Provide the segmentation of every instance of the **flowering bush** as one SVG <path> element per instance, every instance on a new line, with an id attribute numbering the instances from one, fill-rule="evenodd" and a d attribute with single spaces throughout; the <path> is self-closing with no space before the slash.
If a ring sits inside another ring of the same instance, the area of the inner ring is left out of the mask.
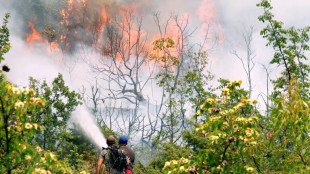
<path id="1" fill-rule="evenodd" d="M 258 102 L 255 100 L 249 99 L 242 95 L 239 97 L 235 97 L 241 84 L 240 80 L 228 83 L 222 91 L 221 96 L 216 98 L 208 98 L 200 107 L 195 116 L 201 119 L 202 123 L 197 126 L 194 133 L 206 142 L 203 148 L 199 149 L 196 155 L 190 156 L 187 158 L 183 158 L 166 162 L 163 172 L 167 173 L 227 173 L 231 172 L 236 173 L 248 173 L 255 172 L 255 154 L 260 144 L 260 131 L 257 126 L 260 116 L 255 115 L 255 110 L 253 106 Z M 241 99 L 237 102 L 232 102 L 232 97 L 235 101 L 239 98 Z"/>
<path id="2" fill-rule="evenodd" d="M 66 171 L 64 163 L 57 161 L 57 157 L 52 153 L 44 150 L 39 146 L 35 146 L 35 142 L 32 142 L 33 137 L 36 135 L 36 131 L 44 129 L 44 127 L 31 121 L 32 115 L 36 107 L 41 107 L 45 106 L 45 100 L 41 98 L 34 98 L 35 92 L 33 89 L 28 89 L 26 88 L 20 89 L 7 81 L 5 75 L 1 72 L 0 79 L 0 120 L 1 118 L 0 127 L 0 137 L 3 137 L 0 142 L 1 147 L 0 154 L 1 155 L 0 162 L 0 173 L 8 173 L 20 171 L 27 173 L 52 173 L 49 171 L 62 172 Z"/>

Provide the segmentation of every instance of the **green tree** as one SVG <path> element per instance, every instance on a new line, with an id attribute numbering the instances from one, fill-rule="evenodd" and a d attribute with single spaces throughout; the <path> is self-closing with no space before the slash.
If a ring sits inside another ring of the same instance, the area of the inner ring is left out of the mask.
<path id="1" fill-rule="evenodd" d="M 162 88 L 162 104 L 166 105 L 163 107 L 161 127 L 159 133 L 155 139 L 156 144 L 158 140 L 164 140 L 168 139 L 170 143 L 175 143 L 181 136 L 177 134 L 180 132 L 180 115 L 185 112 L 180 106 L 184 105 L 183 97 L 179 98 L 174 95 L 177 91 L 181 89 L 180 86 L 180 81 L 177 74 L 173 71 L 180 68 L 180 61 L 178 57 L 172 55 L 171 51 L 175 46 L 174 41 L 170 38 L 162 38 L 153 42 L 153 49 L 155 53 L 151 57 L 151 59 L 156 61 L 160 64 L 162 71 L 156 75 L 156 79 L 158 80 L 157 85 Z M 164 101 L 164 97 L 166 101 Z"/>
<path id="2" fill-rule="evenodd" d="M 9 39 L 10 33 L 8 28 L 7 27 L 8 20 L 10 16 L 10 14 L 8 13 L 6 13 L 4 18 L 3 20 L 3 24 L 0 29 L 0 62 L 4 60 L 4 59 L 3 55 L 8 52 L 11 46 L 10 45 Z"/>
<path id="3" fill-rule="evenodd" d="M 258 19 L 268 25 L 261 31 L 261 35 L 268 40 L 267 46 L 272 46 L 275 52 L 273 57 L 270 63 L 275 64 L 279 66 L 285 66 L 279 78 L 273 81 L 274 87 L 273 97 L 278 98 L 282 90 L 283 91 L 287 91 L 290 82 L 293 78 L 297 81 L 300 88 L 299 92 L 304 99 L 309 99 L 309 78 L 310 67 L 306 62 L 308 59 L 305 52 L 309 50 L 308 41 L 309 43 L 309 35 L 310 27 L 300 28 L 302 29 L 296 29 L 295 27 L 291 27 L 286 30 L 283 26 L 283 22 L 275 20 L 272 11 L 271 0 L 262 0 L 257 6 L 263 8 L 264 12 Z"/>
<path id="4" fill-rule="evenodd" d="M 30 87 L 36 90 L 37 94 L 43 97 L 46 102 L 44 107 L 37 110 L 35 115 L 32 119 L 46 128 L 37 135 L 36 140 L 44 149 L 49 150 L 57 151 L 64 147 L 65 142 L 68 137 L 71 137 L 67 131 L 67 122 L 70 116 L 70 114 L 77 106 L 81 104 L 81 99 L 80 95 L 76 92 L 70 90 L 68 86 L 66 86 L 61 74 L 59 74 L 53 81 L 50 86 L 45 80 L 42 84 L 38 81 L 30 77 Z"/>
<path id="5" fill-rule="evenodd" d="M 39 131 L 44 129 L 44 127 L 33 120 L 33 116 L 36 115 L 36 111 L 45 106 L 45 100 L 39 96 L 35 94 L 35 90 L 26 88 L 20 89 L 18 87 L 7 81 L 5 74 L 1 70 L 0 75 L 0 150 L 0 173 L 5 173 L 9 174 L 14 173 L 51 173 L 50 171 L 57 173 L 72 173 L 72 170 L 68 167 L 66 163 L 62 161 L 58 161 L 56 155 L 48 151 L 44 150 L 33 141 L 33 139 L 37 133 Z M 9 31 L 6 26 L 8 22 L 9 14 L 6 14 L 4 20 L 4 24 L 1 28 L 0 33 L 0 50 L 1 60 L 3 60 L 3 55 L 8 52 L 10 47 L 9 40 Z"/>
<path id="6" fill-rule="evenodd" d="M 304 173 L 308 173 L 310 170 L 309 166 L 310 158 L 309 159 L 310 151 L 310 139 L 309 134 L 310 116 L 309 118 L 310 110 L 308 103 L 300 97 L 299 87 L 301 86 L 295 83 L 298 83 L 293 79 L 290 84 L 287 93 L 281 94 L 279 98 L 274 101 L 274 106 L 271 111 L 270 120 L 267 120 L 269 124 L 265 127 L 265 140 L 263 150 L 265 155 L 261 157 L 264 163 L 264 170 L 271 172 L 281 172 Z"/>

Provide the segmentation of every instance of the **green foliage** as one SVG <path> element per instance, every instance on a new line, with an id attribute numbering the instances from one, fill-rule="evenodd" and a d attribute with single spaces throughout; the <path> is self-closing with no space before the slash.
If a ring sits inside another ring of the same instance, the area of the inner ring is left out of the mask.
<path id="1" fill-rule="evenodd" d="M 45 99 L 46 103 L 44 107 L 39 109 L 34 116 L 33 120 L 46 127 L 45 129 L 38 133 L 36 140 L 44 149 L 53 151 L 60 150 L 60 148 L 64 147 L 64 142 L 66 138 L 67 124 L 70 114 L 81 102 L 81 96 L 74 91 L 70 91 L 69 87 L 65 85 L 65 81 L 63 79 L 60 73 L 53 81 L 51 86 L 45 81 L 41 84 L 37 81 L 31 78 L 30 79 L 30 87 L 36 90 L 37 94 L 41 96 Z"/>
<path id="2" fill-rule="evenodd" d="M 217 98 L 208 98 L 200 107 L 195 116 L 196 117 L 202 117 L 202 123 L 198 124 L 193 134 L 192 138 L 186 140 L 192 140 L 205 143 L 200 143 L 200 147 L 194 147 L 190 141 L 190 146 L 197 150 L 196 154 L 188 158 L 184 156 L 179 160 L 173 160 L 166 163 L 163 169 L 164 173 L 209 173 L 239 173 L 254 172 L 255 162 L 254 154 L 256 153 L 259 143 L 260 130 L 257 125 L 259 116 L 254 115 L 256 113 L 252 105 L 258 102 L 257 101 L 245 98 L 247 96 L 238 97 L 238 88 L 241 84 L 241 81 L 235 81 L 227 84 L 226 88 L 222 89 L 221 97 Z M 231 101 L 236 102 L 239 98 L 239 102 L 233 105 Z M 187 131 L 184 136 L 189 136 Z"/>
<path id="3" fill-rule="evenodd" d="M 261 116 L 254 106 L 258 101 L 247 98 L 247 91 L 239 88 L 241 81 L 230 82 L 224 79 L 219 80 L 221 84 L 218 89 L 222 89 L 222 93 L 220 97 L 213 96 L 202 103 L 194 116 L 195 120 L 190 122 L 197 128 L 194 130 L 187 130 L 183 132 L 183 138 L 186 142 L 186 147 L 195 151 L 195 154 L 191 157 L 184 156 L 178 160 L 167 160 L 162 171 L 166 173 L 257 173 L 309 173 L 309 145 L 310 141 L 309 132 L 309 81 L 308 76 L 310 67 L 306 63 L 307 58 L 304 53 L 310 49 L 308 45 L 309 39 L 308 35 L 310 28 L 296 29 L 293 27 L 284 30 L 283 23 L 275 20 L 271 11 L 272 7 L 269 0 L 263 0 L 257 5 L 264 8 L 264 14 L 258 18 L 260 21 L 268 23 L 266 28 L 261 31 L 261 35 L 268 40 L 267 46 L 272 46 L 275 51 L 274 57 L 269 63 L 284 66 L 284 70 L 279 78 L 273 81 L 275 88 L 272 99 L 273 105 L 269 119 Z M 196 78 L 195 75 L 188 74 L 190 78 Z"/>
<path id="4" fill-rule="evenodd" d="M 272 8 L 271 3 L 270 5 L 271 0 L 262 0 L 257 6 L 264 8 L 264 14 L 258 18 L 261 22 L 267 23 L 267 26 L 261 31 L 261 35 L 268 40 L 267 46 L 272 46 L 275 52 L 273 58 L 270 62 L 271 64 L 275 64 L 280 66 L 284 66 L 284 70 L 282 72 L 282 76 L 277 79 L 273 81 L 275 90 L 272 97 L 276 98 L 279 97 L 280 91 L 287 90 L 288 86 L 290 82 L 293 78 L 297 81 L 300 86 L 300 90 L 301 96 L 305 99 L 309 99 L 309 89 L 310 83 L 308 78 L 310 70 L 310 66 L 305 62 L 308 60 L 304 53 L 309 50 L 309 35 L 310 27 L 306 27 L 301 29 L 296 29 L 293 27 L 286 29 L 283 26 L 283 22 L 274 20 L 274 16 L 271 12 Z"/>
<path id="5" fill-rule="evenodd" d="M 292 80 L 289 86 L 288 93 L 281 94 L 280 98 L 274 101 L 275 105 L 271 112 L 268 130 L 265 135 L 266 141 L 264 144 L 264 154 L 268 154 L 267 158 L 263 158 L 265 165 L 265 171 L 282 172 L 307 173 L 306 170 L 310 171 L 310 168 L 308 167 L 310 160 L 309 155 L 310 151 L 309 146 L 310 148 L 309 126 L 310 122 L 310 110 L 307 102 L 302 99 L 299 92 L 299 86 L 296 81 Z M 277 161 L 276 163 L 273 161 Z"/>
<path id="6" fill-rule="evenodd" d="M 159 169 L 155 169 L 151 166 L 147 165 L 149 166 L 145 166 L 139 161 L 134 165 L 133 172 L 133 173 L 138 174 L 157 174 L 161 172 Z"/>
<path id="7" fill-rule="evenodd" d="M 66 121 L 68 118 L 70 113 L 79 102 L 80 98 L 78 94 L 74 92 L 70 92 L 64 83 L 60 74 L 53 82 L 53 87 L 49 88 L 46 84 L 38 87 L 32 78 L 31 85 L 33 89 L 23 88 L 22 90 L 17 87 L 6 80 L 6 76 L 1 71 L 0 78 L 0 148 L 0 173 L 34 173 L 32 174 L 41 173 L 76 173 L 76 170 L 73 170 L 69 167 L 67 162 L 59 160 L 57 155 L 49 150 L 43 149 L 40 146 L 40 142 L 36 142 L 36 136 L 47 130 L 53 124 L 58 121 L 64 121 L 59 124 L 64 124 L 62 130 L 65 130 Z M 9 31 L 6 26 L 9 15 L 7 14 L 0 32 L 0 39 L 1 56 L 9 51 Z M 79 168 L 75 168 L 78 170 L 85 168 L 80 161 L 81 157 L 75 153 L 77 146 L 71 152 L 69 157 L 76 159 L 76 161 L 70 161 L 71 163 L 78 163 Z M 49 132 L 49 138 L 54 134 L 59 135 L 57 141 L 62 142 L 62 139 L 71 138 L 67 131 L 57 132 Z M 47 124 L 39 116 L 49 113 L 54 113 L 51 111 L 57 111 L 59 115 L 54 114 L 54 120 L 51 118 L 47 120 L 53 120 Z M 52 100 L 48 97 L 53 97 L 53 102 Z M 61 114 L 61 118 L 57 117 Z M 68 101 L 72 103 L 65 103 Z M 45 93 L 39 93 L 43 91 Z M 43 126 L 44 123 L 46 127 Z"/>
<path id="8" fill-rule="evenodd" d="M 213 77 L 210 73 L 205 70 L 207 63 L 207 53 L 205 52 L 200 52 L 196 53 L 194 52 L 189 55 L 193 62 L 192 65 L 191 70 L 186 73 L 184 78 L 182 81 L 183 85 L 186 86 L 185 94 L 187 100 L 192 104 L 192 108 L 194 108 L 196 112 L 197 111 L 198 111 L 200 105 L 204 102 L 206 97 L 207 98 L 215 95 L 208 91 L 204 88 L 208 85 L 208 81 L 213 79 Z"/>
<path id="9" fill-rule="evenodd" d="M 184 147 L 177 145 L 173 143 L 163 143 L 159 149 L 159 150 L 157 153 L 157 157 L 148 164 L 149 167 L 151 167 L 156 170 L 159 171 L 165 166 L 165 162 L 168 160 L 171 160 L 180 158 L 184 156 L 190 156 L 194 153 L 192 150 L 184 148 Z"/>
<path id="10" fill-rule="evenodd" d="M 7 27 L 8 20 L 10 16 L 10 14 L 8 13 L 6 13 L 4 18 L 3 20 L 3 24 L 0 29 L 0 62 L 4 60 L 4 59 L 3 55 L 9 51 L 11 46 L 10 47 L 9 36 L 10 36 L 9 29 Z"/>
<path id="11" fill-rule="evenodd" d="M 0 80 L 0 133 L 1 138 L 0 143 L 1 148 L 0 151 L 1 158 L 0 159 L 0 173 L 16 173 L 47 172 L 52 171 L 56 173 L 70 172 L 70 168 L 67 168 L 66 163 L 57 160 L 57 158 L 53 153 L 44 150 L 34 142 L 32 141 L 35 136 L 40 130 L 44 130 L 44 126 L 40 125 L 32 119 L 37 109 L 44 107 L 45 103 L 44 99 L 38 97 L 34 98 L 35 94 L 35 90 L 25 88 L 21 90 L 17 87 L 7 82 L 5 75 L 1 73 Z"/>

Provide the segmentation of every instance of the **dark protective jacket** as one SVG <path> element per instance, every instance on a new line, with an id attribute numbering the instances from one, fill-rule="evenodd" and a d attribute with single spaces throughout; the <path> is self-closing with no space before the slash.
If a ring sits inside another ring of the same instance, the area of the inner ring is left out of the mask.
<path id="1" fill-rule="evenodd" d="M 126 155 L 127 156 L 129 157 L 131 162 L 126 168 L 127 169 L 131 170 L 132 172 L 134 162 L 135 160 L 135 154 L 133 150 L 127 146 L 120 146 L 121 149 L 124 150 L 124 151 Z"/>

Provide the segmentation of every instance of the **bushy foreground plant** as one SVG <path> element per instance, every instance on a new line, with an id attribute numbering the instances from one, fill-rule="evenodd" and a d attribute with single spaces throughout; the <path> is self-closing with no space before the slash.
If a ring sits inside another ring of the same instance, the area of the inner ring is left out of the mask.
<path id="1" fill-rule="evenodd" d="M 271 111 L 270 118 L 267 119 L 267 124 L 265 128 L 265 133 L 263 146 L 261 160 L 263 164 L 265 172 L 299 173 L 309 173 L 310 169 L 309 165 L 310 161 L 310 139 L 309 135 L 310 115 L 309 101 L 304 101 L 300 95 L 299 86 L 295 80 L 293 79 L 288 87 L 288 93 L 282 93 L 278 99 L 274 100 L 274 106 Z"/>
<path id="2" fill-rule="evenodd" d="M 256 112 L 253 105 L 257 103 L 257 100 L 248 99 L 241 90 L 237 89 L 241 86 L 241 81 L 234 81 L 227 84 L 226 88 L 223 89 L 221 96 L 214 98 L 208 98 L 200 107 L 200 108 L 195 115 L 202 123 L 197 126 L 194 132 L 195 136 L 199 136 L 205 143 L 199 149 L 197 153 L 185 158 L 184 156 L 178 160 L 167 161 L 163 169 L 164 173 L 236 173 L 256 172 L 259 169 L 255 166 L 256 160 L 255 154 L 260 145 L 259 139 L 261 130 L 258 127 L 258 121 L 260 117 Z"/>
<path id="3" fill-rule="evenodd" d="M 34 173 L 32 174 L 41 173 L 76 173 L 77 171 L 72 170 L 65 161 L 58 160 L 56 155 L 52 152 L 41 148 L 34 140 L 34 137 L 41 131 L 46 129 L 43 125 L 39 124 L 33 117 L 38 114 L 45 107 L 47 103 L 46 99 L 39 95 L 37 93 L 35 89 L 31 89 L 25 88 L 21 89 L 8 81 L 4 72 L 9 70 L 8 66 L 3 66 L 3 71 L 1 71 L 0 72 L 0 145 L 0 173 Z M 4 59 L 3 55 L 8 52 L 10 47 L 9 38 L 9 31 L 6 26 L 8 22 L 9 14 L 7 14 L 4 20 L 4 24 L 0 29 L 0 62 Z M 84 170 L 82 173 L 86 173 Z"/>
<path id="4" fill-rule="evenodd" d="M 30 120 L 36 108 L 45 106 L 45 100 L 39 97 L 33 98 L 35 93 L 33 89 L 26 89 L 28 88 L 21 89 L 9 83 L 6 79 L 5 74 L 1 73 L 0 76 L 0 105 L 1 111 L 0 134 L 1 140 L 0 142 L 1 148 L 0 152 L 2 157 L 0 160 L 0 173 L 12 173 L 21 172 L 27 173 L 43 171 L 49 172 L 50 171 L 60 172 L 61 173 L 66 171 L 66 167 L 64 163 L 58 162 L 56 156 L 51 152 L 42 150 L 42 148 L 38 146 L 33 146 L 32 140 L 36 134 L 37 131 L 46 129 L 42 126 Z"/>

